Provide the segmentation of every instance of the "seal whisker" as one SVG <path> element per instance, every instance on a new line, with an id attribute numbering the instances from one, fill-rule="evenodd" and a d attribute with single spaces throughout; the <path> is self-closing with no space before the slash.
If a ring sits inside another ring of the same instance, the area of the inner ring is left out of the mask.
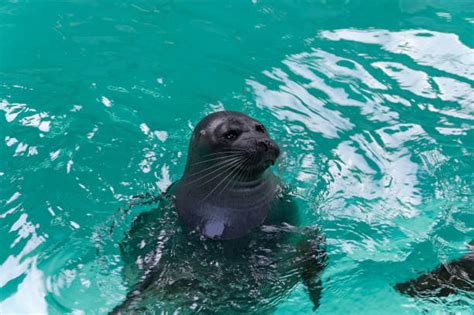
<path id="1" fill-rule="evenodd" d="M 229 161 L 233 160 L 237 158 L 240 158 L 244 155 L 233 155 L 235 156 L 217 158 L 215 159 L 210 159 L 205 161 L 197 162 L 193 164 L 190 164 L 193 166 L 201 164 L 210 163 L 214 163 L 206 168 L 210 168 L 221 165 L 227 161 Z M 198 173 L 194 173 L 190 176 L 197 174 Z"/>
<path id="2" fill-rule="evenodd" d="M 232 184 L 231 188 L 235 187 L 235 184 L 239 181 L 246 180 L 248 177 L 247 166 L 250 161 L 250 158 L 252 157 L 249 156 L 240 167 L 241 172 L 239 177 L 238 179 L 234 181 L 233 186 Z"/>
<path id="3" fill-rule="evenodd" d="M 222 165 L 218 168 L 198 178 L 191 181 L 185 183 L 185 185 L 187 185 L 195 183 L 221 170 L 225 170 L 227 168 L 237 165 L 241 160 L 241 158 L 236 158 L 231 161 L 223 165 Z M 221 173 L 218 174 L 207 181 L 204 182 L 199 185 L 201 186 L 221 176 Z"/>
<path id="4" fill-rule="evenodd" d="M 242 174 L 240 178 L 239 177 L 239 181 L 246 180 L 248 177 L 248 164 L 251 160 L 251 156 L 249 156 L 246 160 L 241 167 L 242 171 Z"/>
<path id="5" fill-rule="evenodd" d="M 213 180 L 217 179 L 221 176 L 223 175 L 220 173 L 210 179 L 208 179 L 208 180 L 204 182 L 199 184 L 199 186 L 202 186 L 208 183 L 213 181 Z M 229 168 L 235 167 L 239 166 L 237 165 L 242 161 L 240 160 L 238 161 L 232 162 L 232 165 L 229 165 Z M 235 169 L 231 171 L 232 173 Z"/>
<path id="6" fill-rule="evenodd" d="M 246 151 L 247 150 L 242 150 L 238 149 L 240 150 L 231 150 L 216 152 L 211 153 L 202 155 L 202 157 L 212 156 L 219 155 L 226 155 L 232 153 L 245 153 Z"/>
<path id="7" fill-rule="evenodd" d="M 244 162 L 239 168 L 240 168 L 240 174 L 238 178 L 237 177 L 232 186 L 233 187 L 235 187 L 235 184 L 239 181 L 246 177 L 246 166 L 250 159 L 250 157 L 248 157 Z"/>
<path id="8" fill-rule="evenodd" d="M 241 158 L 240 156 L 234 156 L 230 157 L 221 161 L 218 161 L 211 165 L 203 169 L 188 175 L 189 176 L 195 176 L 198 174 L 202 173 L 215 167 L 223 165 L 227 163 L 227 162 L 234 161 Z"/>
<path id="9" fill-rule="evenodd" d="M 236 177 L 234 178 L 233 183 L 229 189 L 231 189 L 236 186 L 234 185 L 238 182 L 242 180 L 241 179 L 244 177 L 245 171 L 246 170 L 242 167 L 247 163 L 245 162 L 238 168 L 240 169 Z"/>
<path id="10" fill-rule="evenodd" d="M 202 200 L 203 201 L 207 199 L 223 182 L 237 170 L 239 170 L 238 166 L 242 164 L 243 164 L 244 161 L 240 161 L 240 164 L 239 162 L 236 168 L 235 168 L 228 174 L 217 184 L 215 186 Z"/>
<path id="11" fill-rule="evenodd" d="M 192 177 L 208 171 L 210 170 L 211 172 L 204 176 L 215 173 L 218 170 L 225 168 L 228 163 L 240 160 L 242 158 L 240 157 L 234 157 L 227 160 L 221 161 L 217 163 L 199 171 L 189 175 L 187 176 Z"/>
<path id="12" fill-rule="evenodd" d="M 239 156 L 244 155 L 244 153 L 240 153 L 236 154 L 232 154 L 224 156 L 217 157 L 209 159 L 202 161 L 200 161 L 189 165 L 196 165 L 210 162 L 220 160 L 231 158 Z"/>
<path id="13" fill-rule="evenodd" d="M 230 182 L 234 180 L 232 187 L 235 186 L 235 180 L 243 174 L 243 170 L 241 166 L 244 165 L 249 158 L 248 156 L 238 167 L 238 171 L 236 172 L 234 176 L 229 179 L 226 184 L 223 188 L 219 193 L 219 195 L 224 191 Z"/>

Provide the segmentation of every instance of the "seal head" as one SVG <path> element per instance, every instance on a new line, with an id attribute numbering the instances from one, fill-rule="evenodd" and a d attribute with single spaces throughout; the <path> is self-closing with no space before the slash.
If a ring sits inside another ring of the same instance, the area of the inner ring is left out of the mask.
<path id="1" fill-rule="evenodd" d="M 270 166 L 274 164 L 280 153 L 278 145 L 271 139 L 262 123 L 242 113 L 226 111 L 211 113 L 199 122 L 193 132 L 189 147 L 187 162 L 183 176 L 176 186 L 175 197 L 176 208 L 180 217 L 189 229 L 198 231 L 204 236 L 214 239 L 232 239 L 244 236 L 252 229 L 262 224 L 267 215 L 279 186 L 279 180 L 272 172 Z"/>

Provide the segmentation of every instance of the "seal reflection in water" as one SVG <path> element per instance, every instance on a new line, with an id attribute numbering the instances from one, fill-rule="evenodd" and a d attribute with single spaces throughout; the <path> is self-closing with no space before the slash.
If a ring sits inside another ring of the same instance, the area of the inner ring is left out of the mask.
<path id="1" fill-rule="evenodd" d="M 182 178 L 169 188 L 159 208 L 139 215 L 121 245 L 122 255 L 125 265 L 123 274 L 131 289 L 124 302 L 113 310 L 113 314 L 146 311 L 222 313 L 229 314 L 237 312 L 270 313 L 278 302 L 302 280 L 315 309 L 318 305 L 321 293 L 320 274 L 325 264 L 326 256 L 321 246 L 321 236 L 317 229 L 297 228 L 298 222 L 297 210 L 294 202 L 285 191 L 280 180 L 270 169 L 280 154 L 279 146 L 270 138 L 263 124 L 242 113 L 223 111 L 208 115 L 196 127 L 191 137 L 186 167 Z"/>

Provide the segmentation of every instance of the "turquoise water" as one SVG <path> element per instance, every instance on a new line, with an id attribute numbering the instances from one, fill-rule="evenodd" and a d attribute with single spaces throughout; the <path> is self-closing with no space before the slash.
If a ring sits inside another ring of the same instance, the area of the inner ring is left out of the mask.
<path id="1" fill-rule="evenodd" d="M 466 252 L 466 243 L 474 239 L 473 187 L 474 119 L 474 6 L 472 1 L 401 0 L 397 1 L 280 1 L 276 3 L 256 1 L 228 2 L 189 1 L 69 1 L 11 1 L 0 4 L 0 250 L 0 313 L 101 314 L 111 310 L 128 292 L 121 277 L 121 256 L 113 244 L 121 240 L 120 230 L 107 240 L 101 238 L 116 209 L 126 204 L 129 196 L 147 192 L 157 194 L 180 177 L 185 162 L 188 139 L 194 125 L 206 114 L 222 108 L 243 111 L 262 121 L 284 151 L 276 170 L 288 185 L 293 188 L 306 225 L 319 225 L 326 235 L 329 263 L 323 275 L 323 293 L 319 314 L 407 314 L 473 311 L 473 293 L 462 293 L 441 299 L 419 300 L 400 295 L 393 287 Z M 298 286 L 277 306 L 276 314 L 307 313 L 312 307 L 303 286 Z M 130 214 L 121 223 L 122 232 L 133 218 Z M 151 209 L 144 206 L 133 213 Z"/>

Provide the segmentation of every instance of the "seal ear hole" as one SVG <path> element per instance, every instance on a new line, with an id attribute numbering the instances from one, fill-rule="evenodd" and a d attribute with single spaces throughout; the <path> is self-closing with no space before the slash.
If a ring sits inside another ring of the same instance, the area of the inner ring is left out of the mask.
<path id="1" fill-rule="evenodd" d="M 261 124 L 257 124 L 255 127 L 255 129 L 256 131 L 261 133 L 265 133 L 265 127 Z"/>
<path id="2" fill-rule="evenodd" d="M 206 135 L 206 131 L 205 130 L 201 130 L 199 133 L 199 136 L 202 137 Z"/>

